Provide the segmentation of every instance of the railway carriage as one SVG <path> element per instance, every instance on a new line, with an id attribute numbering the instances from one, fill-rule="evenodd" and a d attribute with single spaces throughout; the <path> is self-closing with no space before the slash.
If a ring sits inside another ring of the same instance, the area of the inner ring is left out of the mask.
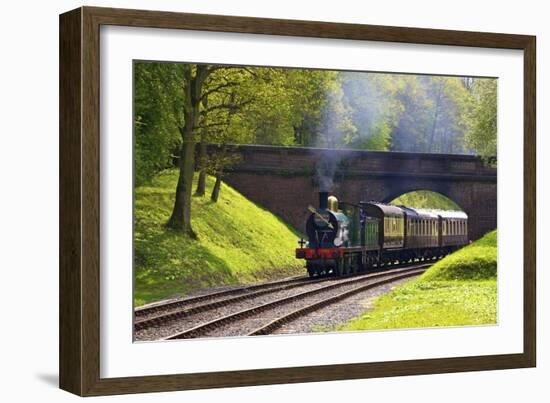
<path id="1" fill-rule="evenodd" d="M 468 218 L 465 212 L 423 209 L 389 205 L 377 202 L 361 202 L 357 205 L 349 203 L 341 203 L 333 196 L 329 197 L 327 192 L 319 192 L 319 210 L 309 206 L 310 214 L 306 222 L 306 232 L 308 240 L 300 240 L 301 247 L 296 250 L 296 258 L 305 259 L 308 273 L 311 277 L 330 275 L 341 276 L 399 263 L 438 259 L 468 243 Z"/>
<path id="2" fill-rule="evenodd" d="M 441 232 L 442 236 L 441 242 L 441 246 L 451 248 L 460 247 L 468 243 L 468 217 L 464 212 L 454 211 L 439 211 Z"/>

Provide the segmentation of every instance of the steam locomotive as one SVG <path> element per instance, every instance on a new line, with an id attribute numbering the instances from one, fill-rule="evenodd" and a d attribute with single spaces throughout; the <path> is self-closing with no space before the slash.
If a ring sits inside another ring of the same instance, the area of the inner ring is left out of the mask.
<path id="1" fill-rule="evenodd" d="M 327 276 L 343 276 L 399 263 L 439 259 L 460 248 L 468 243 L 468 217 L 463 211 L 452 211 L 410 208 L 405 206 L 396 206 L 375 202 L 361 202 L 357 205 L 349 203 L 339 203 L 335 196 L 329 196 L 327 192 L 319 192 L 319 209 L 310 206 L 306 226 L 307 241 L 300 239 L 300 248 L 296 248 L 296 258 L 305 259 L 306 267 L 310 277 Z"/>

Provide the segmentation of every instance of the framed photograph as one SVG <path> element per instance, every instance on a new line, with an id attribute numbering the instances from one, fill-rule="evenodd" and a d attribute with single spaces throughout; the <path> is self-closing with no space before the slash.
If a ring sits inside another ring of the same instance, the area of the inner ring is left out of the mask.
<path id="1" fill-rule="evenodd" d="M 84 396 L 532 367 L 536 365 L 535 165 L 536 57 L 535 36 L 84 7 L 60 15 L 60 388 Z"/>

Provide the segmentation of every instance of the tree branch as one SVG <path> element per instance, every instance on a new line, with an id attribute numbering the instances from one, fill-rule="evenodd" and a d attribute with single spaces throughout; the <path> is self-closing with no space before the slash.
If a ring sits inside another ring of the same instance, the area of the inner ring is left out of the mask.
<path id="1" fill-rule="evenodd" d="M 205 91 L 201 97 L 201 98 L 205 99 L 204 98 L 213 93 L 218 92 L 222 89 L 225 88 L 237 86 L 238 84 L 237 82 L 229 81 L 228 81 L 213 88 L 209 90 Z"/>

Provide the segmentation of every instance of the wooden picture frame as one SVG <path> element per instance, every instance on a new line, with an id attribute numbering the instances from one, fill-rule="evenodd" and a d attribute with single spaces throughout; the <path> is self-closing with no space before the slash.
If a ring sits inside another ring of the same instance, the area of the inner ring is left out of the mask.
<path id="1" fill-rule="evenodd" d="M 60 388 L 82 396 L 100 395 L 319 381 L 533 367 L 536 362 L 536 312 L 535 308 L 536 198 L 535 122 L 536 104 L 536 42 L 534 36 L 348 24 L 134 10 L 84 7 L 60 15 Z M 111 25 L 277 35 L 490 48 L 524 50 L 524 301 L 523 354 L 512 354 L 351 364 L 245 370 L 220 372 L 113 378 L 100 378 L 99 252 L 100 242 L 100 178 L 99 115 L 100 29 L 101 25 Z"/>

